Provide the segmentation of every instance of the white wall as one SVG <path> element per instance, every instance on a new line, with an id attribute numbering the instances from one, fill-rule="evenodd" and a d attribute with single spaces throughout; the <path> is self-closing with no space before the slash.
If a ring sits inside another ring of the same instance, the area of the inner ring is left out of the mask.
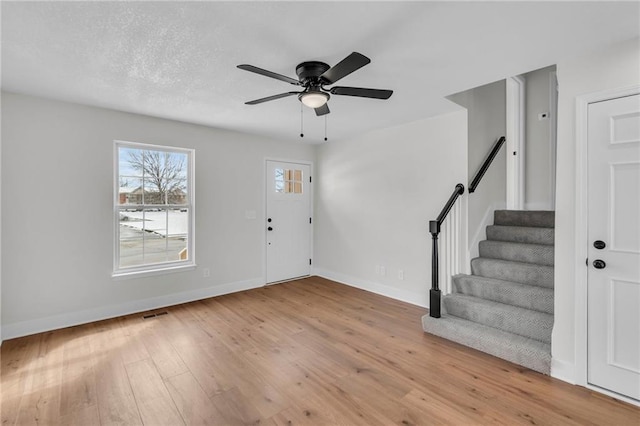
<path id="1" fill-rule="evenodd" d="M 466 108 L 468 112 L 468 181 L 462 182 L 467 190 L 468 184 L 480 168 L 498 137 L 506 135 L 506 85 L 505 80 L 492 83 L 449 96 L 448 99 Z M 468 209 L 469 249 L 472 258 L 478 256 L 478 242 L 485 238 L 485 227 L 493 222 L 493 210 L 506 208 L 506 148 L 503 147 L 484 176 L 481 182 L 474 193 L 468 195 Z"/>
<path id="2" fill-rule="evenodd" d="M 576 382 L 576 377 L 583 375 L 584 371 L 575 371 L 576 358 L 584 355 L 576 352 L 583 349 L 576 344 L 576 330 L 583 329 L 586 325 L 586 316 L 576 317 L 576 300 L 587 284 L 577 279 L 576 268 L 584 268 L 584 256 L 580 257 L 579 253 L 586 253 L 586 247 L 576 247 L 576 222 L 587 213 L 576 208 L 576 192 L 580 189 L 577 185 L 576 172 L 576 98 L 581 95 L 613 89 L 629 87 L 640 84 L 640 38 L 612 46 L 606 50 L 584 57 L 558 62 L 557 67 L 559 87 L 558 114 L 557 166 L 555 277 L 555 321 L 552 339 L 552 351 L 555 365 L 552 365 L 552 375 Z"/>
<path id="3" fill-rule="evenodd" d="M 1 227 L 2 219 L 2 137 L 0 133 L 0 344 L 1 346 L 3 341 L 2 324 L 2 246 L 1 242 L 2 240 L 2 225 Z M 0 91 L 0 111 L 2 110 L 2 94 Z M 0 129 L 2 129 L 2 114 L 0 113 Z M 1 82 L 1 75 L 0 80 Z"/>
<path id="4" fill-rule="evenodd" d="M 277 142 L 249 135 L 143 116 L 5 93 L 2 100 L 2 286 L 2 325 L 5 338 L 102 318 L 261 285 L 264 281 L 264 224 L 262 220 L 264 193 L 264 158 L 269 157 L 314 161 L 315 149 L 308 145 Z M 195 148 L 196 196 L 196 270 L 137 279 L 115 280 L 111 278 L 113 249 L 113 139 L 190 148 Z M 245 219 L 245 210 L 256 210 L 259 219 Z M 210 278 L 203 278 L 201 267 L 211 268 Z"/>
<path id="5" fill-rule="evenodd" d="M 2 137 L 0 133 L 0 347 L 3 341 L 2 324 L 2 251 L 1 247 L 2 235 L 2 225 L 1 227 L 2 219 L 2 157 L 1 153 L 2 151 Z M 2 94 L 0 91 L 0 111 L 2 110 Z M 0 112 L 0 129 L 2 128 L 2 117 Z M 0 83 L 2 80 L 1 69 L 2 67 L 0 65 Z M 0 7 L 0 21 L 2 16 L 2 7 Z"/>
<path id="6" fill-rule="evenodd" d="M 316 192 L 315 241 L 315 272 L 323 276 L 423 306 L 428 305 L 428 291 L 431 285 L 431 238 L 428 232 L 428 221 L 435 219 L 458 183 L 467 181 L 467 120 L 465 110 L 367 134 L 345 142 L 325 144 L 319 147 Z M 399 270 L 404 271 L 404 280 L 398 278 Z M 382 275 L 380 266 L 385 268 L 386 274 Z"/>
<path id="7" fill-rule="evenodd" d="M 524 208 L 528 210 L 552 210 L 554 206 L 553 193 L 554 175 L 555 147 L 552 143 L 551 136 L 552 136 L 551 127 L 554 122 L 551 118 L 551 81 L 550 74 L 555 72 L 555 65 L 527 73 L 521 76 L 525 81 L 525 96 L 526 100 L 525 115 L 525 189 Z M 547 113 L 547 118 L 542 120 L 538 119 L 540 113 Z"/>

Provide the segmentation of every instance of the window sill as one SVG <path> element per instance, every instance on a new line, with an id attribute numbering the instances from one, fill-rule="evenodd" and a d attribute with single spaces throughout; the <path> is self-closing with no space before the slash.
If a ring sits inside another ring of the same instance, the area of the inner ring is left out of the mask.
<path id="1" fill-rule="evenodd" d="M 121 280 L 141 278 L 153 276 L 164 275 L 171 273 L 183 272 L 192 270 L 196 270 L 197 265 L 193 263 L 188 264 L 167 266 L 168 267 L 162 267 L 151 269 L 131 271 L 124 271 L 114 272 L 111 277 L 115 280 Z"/>

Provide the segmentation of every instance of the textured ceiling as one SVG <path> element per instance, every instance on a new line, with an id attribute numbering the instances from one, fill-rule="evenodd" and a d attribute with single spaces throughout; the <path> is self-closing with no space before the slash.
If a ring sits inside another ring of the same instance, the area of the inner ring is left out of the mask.
<path id="1" fill-rule="evenodd" d="M 371 58 L 371 63 L 340 81 L 339 85 L 393 89 L 395 94 L 388 101 L 332 96 L 327 124 L 331 141 L 455 110 L 456 106 L 443 99 L 447 95 L 556 63 L 560 60 L 640 35 L 640 3 L 579 2 L 296 2 L 2 2 L 2 85 L 5 90 L 259 134 L 283 140 L 299 140 L 301 105 L 294 96 L 254 106 L 243 105 L 246 101 L 292 90 L 289 84 L 237 69 L 236 65 L 246 63 L 293 77 L 297 63 L 315 59 L 333 65 L 355 50 Z M 321 142 L 324 132 L 324 119 L 304 108 L 305 143 Z"/>

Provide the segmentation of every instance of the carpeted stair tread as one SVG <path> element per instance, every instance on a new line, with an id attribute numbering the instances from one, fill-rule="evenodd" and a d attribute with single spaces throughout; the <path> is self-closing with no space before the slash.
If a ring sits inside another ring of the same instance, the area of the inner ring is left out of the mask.
<path id="1" fill-rule="evenodd" d="M 506 260 L 550 266 L 554 265 L 554 247 L 549 245 L 516 243 L 511 242 L 484 240 L 479 243 L 479 253 L 481 257 Z"/>
<path id="2" fill-rule="evenodd" d="M 515 226 L 538 227 L 555 228 L 555 211 L 526 211 L 504 210 L 496 210 L 494 213 L 494 225 Z"/>
<path id="3" fill-rule="evenodd" d="M 422 321 L 424 331 L 456 342 L 526 367 L 544 374 L 550 375 L 551 351 L 550 344 L 493 328 L 449 315 L 445 313 L 441 318 L 435 319 L 427 315 L 423 316 Z"/>
<path id="4" fill-rule="evenodd" d="M 480 298 L 453 293 L 443 297 L 442 302 L 445 312 L 451 315 L 505 331 L 541 341 L 550 344 L 553 324 L 553 315 L 541 312 L 487 300 Z"/>
<path id="5" fill-rule="evenodd" d="M 554 290 L 549 288 L 500 280 L 478 276 L 461 274 L 453 277 L 453 289 L 454 293 L 475 297 L 538 311 L 553 314 L 554 310 Z"/>
<path id="6" fill-rule="evenodd" d="M 512 226 L 492 225 L 486 228 L 487 240 L 502 241 L 533 244 L 554 245 L 554 228 L 532 227 Z"/>
<path id="7" fill-rule="evenodd" d="M 475 275 L 507 281 L 540 286 L 550 288 L 554 288 L 554 268 L 551 266 L 540 265 L 496 259 L 482 258 L 475 258 L 471 260 L 471 266 L 472 274 Z"/>

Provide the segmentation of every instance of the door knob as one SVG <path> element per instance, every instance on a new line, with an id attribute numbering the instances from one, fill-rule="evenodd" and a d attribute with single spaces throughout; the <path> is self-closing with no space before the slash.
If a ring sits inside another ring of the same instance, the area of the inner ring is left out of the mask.
<path id="1" fill-rule="evenodd" d="M 605 248 L 606 247 L 606 243 L 605 242 L 600 240 L 595 240 L 597 241 L 594 241 L 593 245 L 596 249 L 601 250 Z"/>
<path id="2" fill-rule="evenodd" d="M 606 263 L 602 260 L 599 259 L 595 260 L 594 259 L 593 266 L 597 269 L 603 269 L 606 267 Z"/>
<path id="3" fill-rule="evenodd" d="M 273 229 L 270 225 L 267 229 L 268 231 L 272 231 Z"/>

